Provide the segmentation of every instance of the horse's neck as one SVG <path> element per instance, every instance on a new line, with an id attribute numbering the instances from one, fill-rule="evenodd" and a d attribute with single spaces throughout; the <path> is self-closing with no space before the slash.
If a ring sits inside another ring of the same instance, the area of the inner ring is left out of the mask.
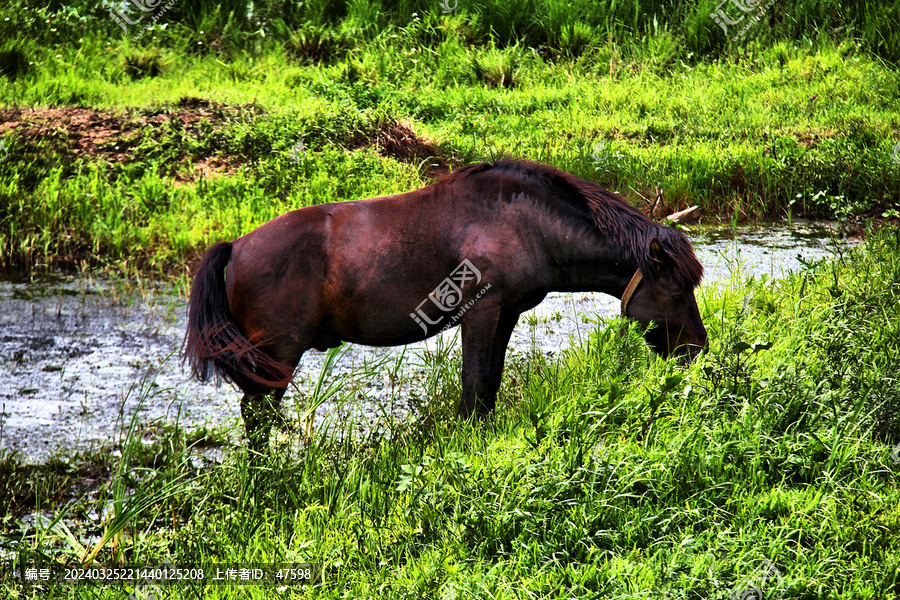
<path id="1" fill-rule="evenodd" d="M 542 233 L 548 243 L 547 248 L 553 267 L 553 280 L 554 288 L 559 291 L 597 291 L 620 297 L 636 269 L 636 265 L 625 257 L 624 253 L 613 240 L 607 239 L 593 224 L 581 223 L 568 219 L 541 219 Z"/>

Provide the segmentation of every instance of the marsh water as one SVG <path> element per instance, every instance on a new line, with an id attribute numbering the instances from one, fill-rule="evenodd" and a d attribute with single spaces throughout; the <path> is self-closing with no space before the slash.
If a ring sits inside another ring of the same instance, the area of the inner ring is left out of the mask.
<path id="1" fill-rule="evenodd" d="M 133 422 L 135 434 L 150 439 L 157 428 L 177 424 L 187 429 L 228 426 L 234 439 L 239 439 L 239 393 L 229 385 L 198 384 L 183 371 L 178 354 L 184 329 L 186 298 L 161 285 L 142 287 L 142 292 L 123 296 L 113 282 L 84 276 L 45 276 L 27 279 L 10 277 L 0 280 L 0 451 L 16 451 L 26 462 L 38 462 L 54 454 L 115 447 Z M 458 351 L 457 328 L 438 337 L 402 348 L 379 349 L 359 346 L 346 346 L 327 377 L 341 393 L 315 409 L 317 421 L 330 417 L 335 423 L 373 429 L 406 416 L 415 400 L 428 397 L 426 358 L 441 348 Z M 776 278 L 828 256 L 852 242 L 834 240 L 834 227 L 819 223 L 793 223 L 753 227 L 705 229 L 688 233 L 706 273 L 704 285 L 720 285 L 733 279 L 766 274 Z M 618 300 L 600 293 L 552 294 L 540 305 L 522 316 L 509 348 L 511 353 L 543 352 L 551 356 L 582 339 L 604 319 L 618 314 Z M 284 403 L 289 415 L 298 416 L 304 412 L 327 355 L 312 350 L 304 358 Z"/>

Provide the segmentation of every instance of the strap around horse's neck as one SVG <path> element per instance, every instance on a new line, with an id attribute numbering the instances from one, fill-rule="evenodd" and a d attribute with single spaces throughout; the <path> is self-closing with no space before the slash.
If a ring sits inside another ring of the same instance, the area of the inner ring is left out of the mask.
<path id="1" fill-rule="evenodd" d="M 621 316 L 625 318 L 628 305 L 635 291 L 642 280 L 642 272 L 638 269 L 633 275 L 624 292 L 621 298 Z"/>

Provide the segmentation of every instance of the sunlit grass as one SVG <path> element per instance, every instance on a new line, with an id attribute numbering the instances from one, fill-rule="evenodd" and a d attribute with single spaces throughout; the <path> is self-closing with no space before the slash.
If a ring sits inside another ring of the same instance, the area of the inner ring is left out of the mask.
<path id="1" fill-rule="evenodd" d="M 459 354 L 439 348 L 421 354 L 426 379 L 412 383 L 402 357 L 339 373 L 325 367 L 301 404 L 323 393 L 348 400 L 381 378 L 407 393 L 422 394 L 410 421 L 394 423 L 375 437 L 330 416 L 310 430 L 299 427 L 272 445 L 269 459 L 253 462 L 239 446 L 200 470 L 193 466 L 190 438 L 178 429 L 166 430 L 153 448 L 123 440 L 123 457 L 112 459 L 101 493 L 85 501 L 118 506 L 100 526 L 98 559 L 106 561 L 117 551 L 142 563 L 313 562 L 324 566 L 324 582 L 292 592 L 295 596 L 486 597 L 682 594 L 697 597 L 727 597 L 749 578 L 760 586 L 760 564 L 772 564 L 765 593 L 794 597 L 888 597 L 897 589 L 898 467 L 891 458 L 900 439 L 898 414 L 900 346 L 895 315 L 900 297 L 900 237 L 889 229 L 837 258 L 777 281 L 764 277 L 704 290 L 700 304 L 710 336 L 710 349 L 689 365 L 660 359 L 649 351 L 634 324 L 622 336 L 618 319 L 552 361 L 542 354 L 515 355 L 509 363 L 497 411 L 484 422 L 471 423 L 450 417 L 458 394 Z M 56 527 L 48 531 L 23 529 L 14 544 L 30 546 L 30 555 L 81 557 L 90 545 Z M 40 504 L 74 531 L 85 531 L 85 518 L 60 499 Z M 235 591 L 211 585 L 203 597 L 232 598 Z M 241 597 L 268 597 L 270 588 L 245 588 Z M 125 475 L 141 480 L 131 493 L 121 492 Z M 123 588 L 96 589 L 100 597 L 115 597 Z M 49 490 L 58 479 L 47 473 L 42 485 Z M 15 474 L 14 461 L 7 459 L 2 468 Z"/>
<path id="2" fill-rule="evenodd" d="M 122 72 L 123 58 L 142 51 L 123 40 L 87 40 L 46 59 L 26 76 L 0 84 L 0 102 L 21 106 L 78 104 L 139 119 L 179 111 L 180 102 L 212 101 L 210 124 L 146 126 L 116 142 L 125 153 L 125 161 L 75 156 L 65 135 L 26 139 L 10 130 L 2 137 L 11 154 L 0 166 L 0 265 L 49 266 L 82 260 L 119 262 L 130 256 L 158 271 L 188 262 L 213 241 L 232 238 L 287 210 L 321 202 L 349 200 L 415 189 L 426 184 L 425 165 L 380 155 L 371 144 L 382 125 L 402 120 L 436 147 L 439 159 L 452 166 L 509 155 L 550 163 L 615 190 L 645 209 L 661 190 L 664 209 L 675 210 L 699 203 L 708 219 L 780 219 L 802 215 L 831 218 L 889 209 L 900 203 L 900 169 L 891 161 L 900 103 L 899 75 L 849 41 L 807 40 L 766 44 L 751 40 L 716 59 L 657 61 L 659 48 L 628 47 L 622 56 L 602 54 L 616 45 L 599 47 L 591 59 L 551 62 L 524 45 L 468 47 L 456 21 L 424 20 L 354 40 L 354 50 L 322 64 L 297 63 L 276 43 L 232 55 L 184 54 L 165 44 L 159 52 L 160 73 L 134 78 Z M 478 74 L 490 63 L 515 75 L 512 87 Z M 296 161 L 291 149 L 302 140 L 308 150 Z M 203 161 L 227 166 L 209 173 Z"/>
<path id="3" fill-rule="evenodd" d="M 710 336 L 710 349 L 689 366 L 653 356 L 636 328 L 615 319 L 554 359 L 537 352 L 510 355 L 497 411 L 482 423 L 457 420 L 460 355 L 444 343 L 340 373 L 328 368 L 289 395 L 288 421 L 264 460 L 251 460 L 236 431 L 158 427 L 145 445 L 140 424 L 123 416 L 118 451 L 54 459 L 32 467 L 0 452 L 0 552 L 19 561 L 50 559 L 132 563 L 307 562 L 322 564 L 325 578 L 314 586 L 286 591 L 257 587 L 166 588 L 162 597 L 609 598 L 656 597 L 726 598 L 754 583 L 780 598 L 880 598 L 900 595 L 899 393 L 900 237 L 890 227 L 865 244 L 780 281 L 759 278 L 701 290 L 699 302 Z M 11 129 L 1 136 L 10 155 L 0 163 L 0 266 L 106 268 L 121 276 L 121 292 L 149 293 L 148 275 L 176 274 L 184 292 L 188 265 L 210 242 L 237 237 L 278 214 L 307 205 L 394 193 L 426 185 L 425 165 L 380 154 L 370 141 L 383 125 L 402 120 L 437 147 L 441 159 L 452 166 L 507 154 L 542 161 L 603 183 L 644 208 L 661 188 L 666 209 L 701 204 L 708 220 L 880 214 L 900 204 L 900 170 L 891 158 L 900 116 L 896 7 L 864 2 L 852 16 L 835 3 L 802 1 L 776 9 L 739 44 L 726 44 L 707 17 L 717 3 L 553 3 L 491 1 L 443 15 L 438 1 L 427 9 L 352 1 L 339 19 L 324 2 L 304 3 L 301 16 L 272 12 L 264 40 L 254 25 L 230 30 L 225 16 L 192 14 L 187 3 L 155 41 L 129 43 L 99 4 L 81 11 L 16 6 L 0 9 L 0 102 L 8 107 L 78 106 L 148 119 L 208 100 L 212 123 L 185 127 L 170 119 L 118 140 L 127 160 L 76 156 L 67 135 L 51 131 L 27 140 Z M 122 598 L 128 586 L 32 588 L 0 579 L 0 595 L 16 598 Z M 358 398 L 382 398 L 378 435 L 351 419 Z M 326 396 L 342 406 L 314 424 L 308 416 Z M 389 418 L 399 398 L 413 409 L 407 422 Z M 211 157 L 227 166 L 217 173 L 202 169 Z M 148 399 L 149 387 L 137 383 L 132 392 Z M 222 449 L 212 460 L 202 452 L 207 445 Z"/>

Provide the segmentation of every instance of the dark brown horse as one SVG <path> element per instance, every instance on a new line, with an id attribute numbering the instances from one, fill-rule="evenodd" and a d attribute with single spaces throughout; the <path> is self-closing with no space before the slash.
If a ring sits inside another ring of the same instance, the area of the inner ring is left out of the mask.
<path id="1" fill-rule="evenodd" d="M 422 340 L 458 323 L 462 326 L 462 394 L 459 415 L 485 414 L 494 408 L 509 340 L 520 314 L 537 306 L 550 291 L 598 291 L 622 298 L 622 314 L 652 327 L 645 334 L 650 345 L 663 356 L 673 352 L 695 355 L 708 341 L 693 293 L 703 271 L 683 233 L 654 222 L 604 188 L 548 166 L 507 160 L 468 166 L 423 189 L 387 197 L 306 207 L 284 214 L 236 240 L 213 245 L 205 255 L 193 282 L 184 354 L 198 380 L 219 376 L 234 382 L 245 393 L 240 405 L 252 448 L 261 448 L 267 443 L 271 419 L 304 352 L 332 348 L 345 341 L 375 346 L 395 346 Z"/>

